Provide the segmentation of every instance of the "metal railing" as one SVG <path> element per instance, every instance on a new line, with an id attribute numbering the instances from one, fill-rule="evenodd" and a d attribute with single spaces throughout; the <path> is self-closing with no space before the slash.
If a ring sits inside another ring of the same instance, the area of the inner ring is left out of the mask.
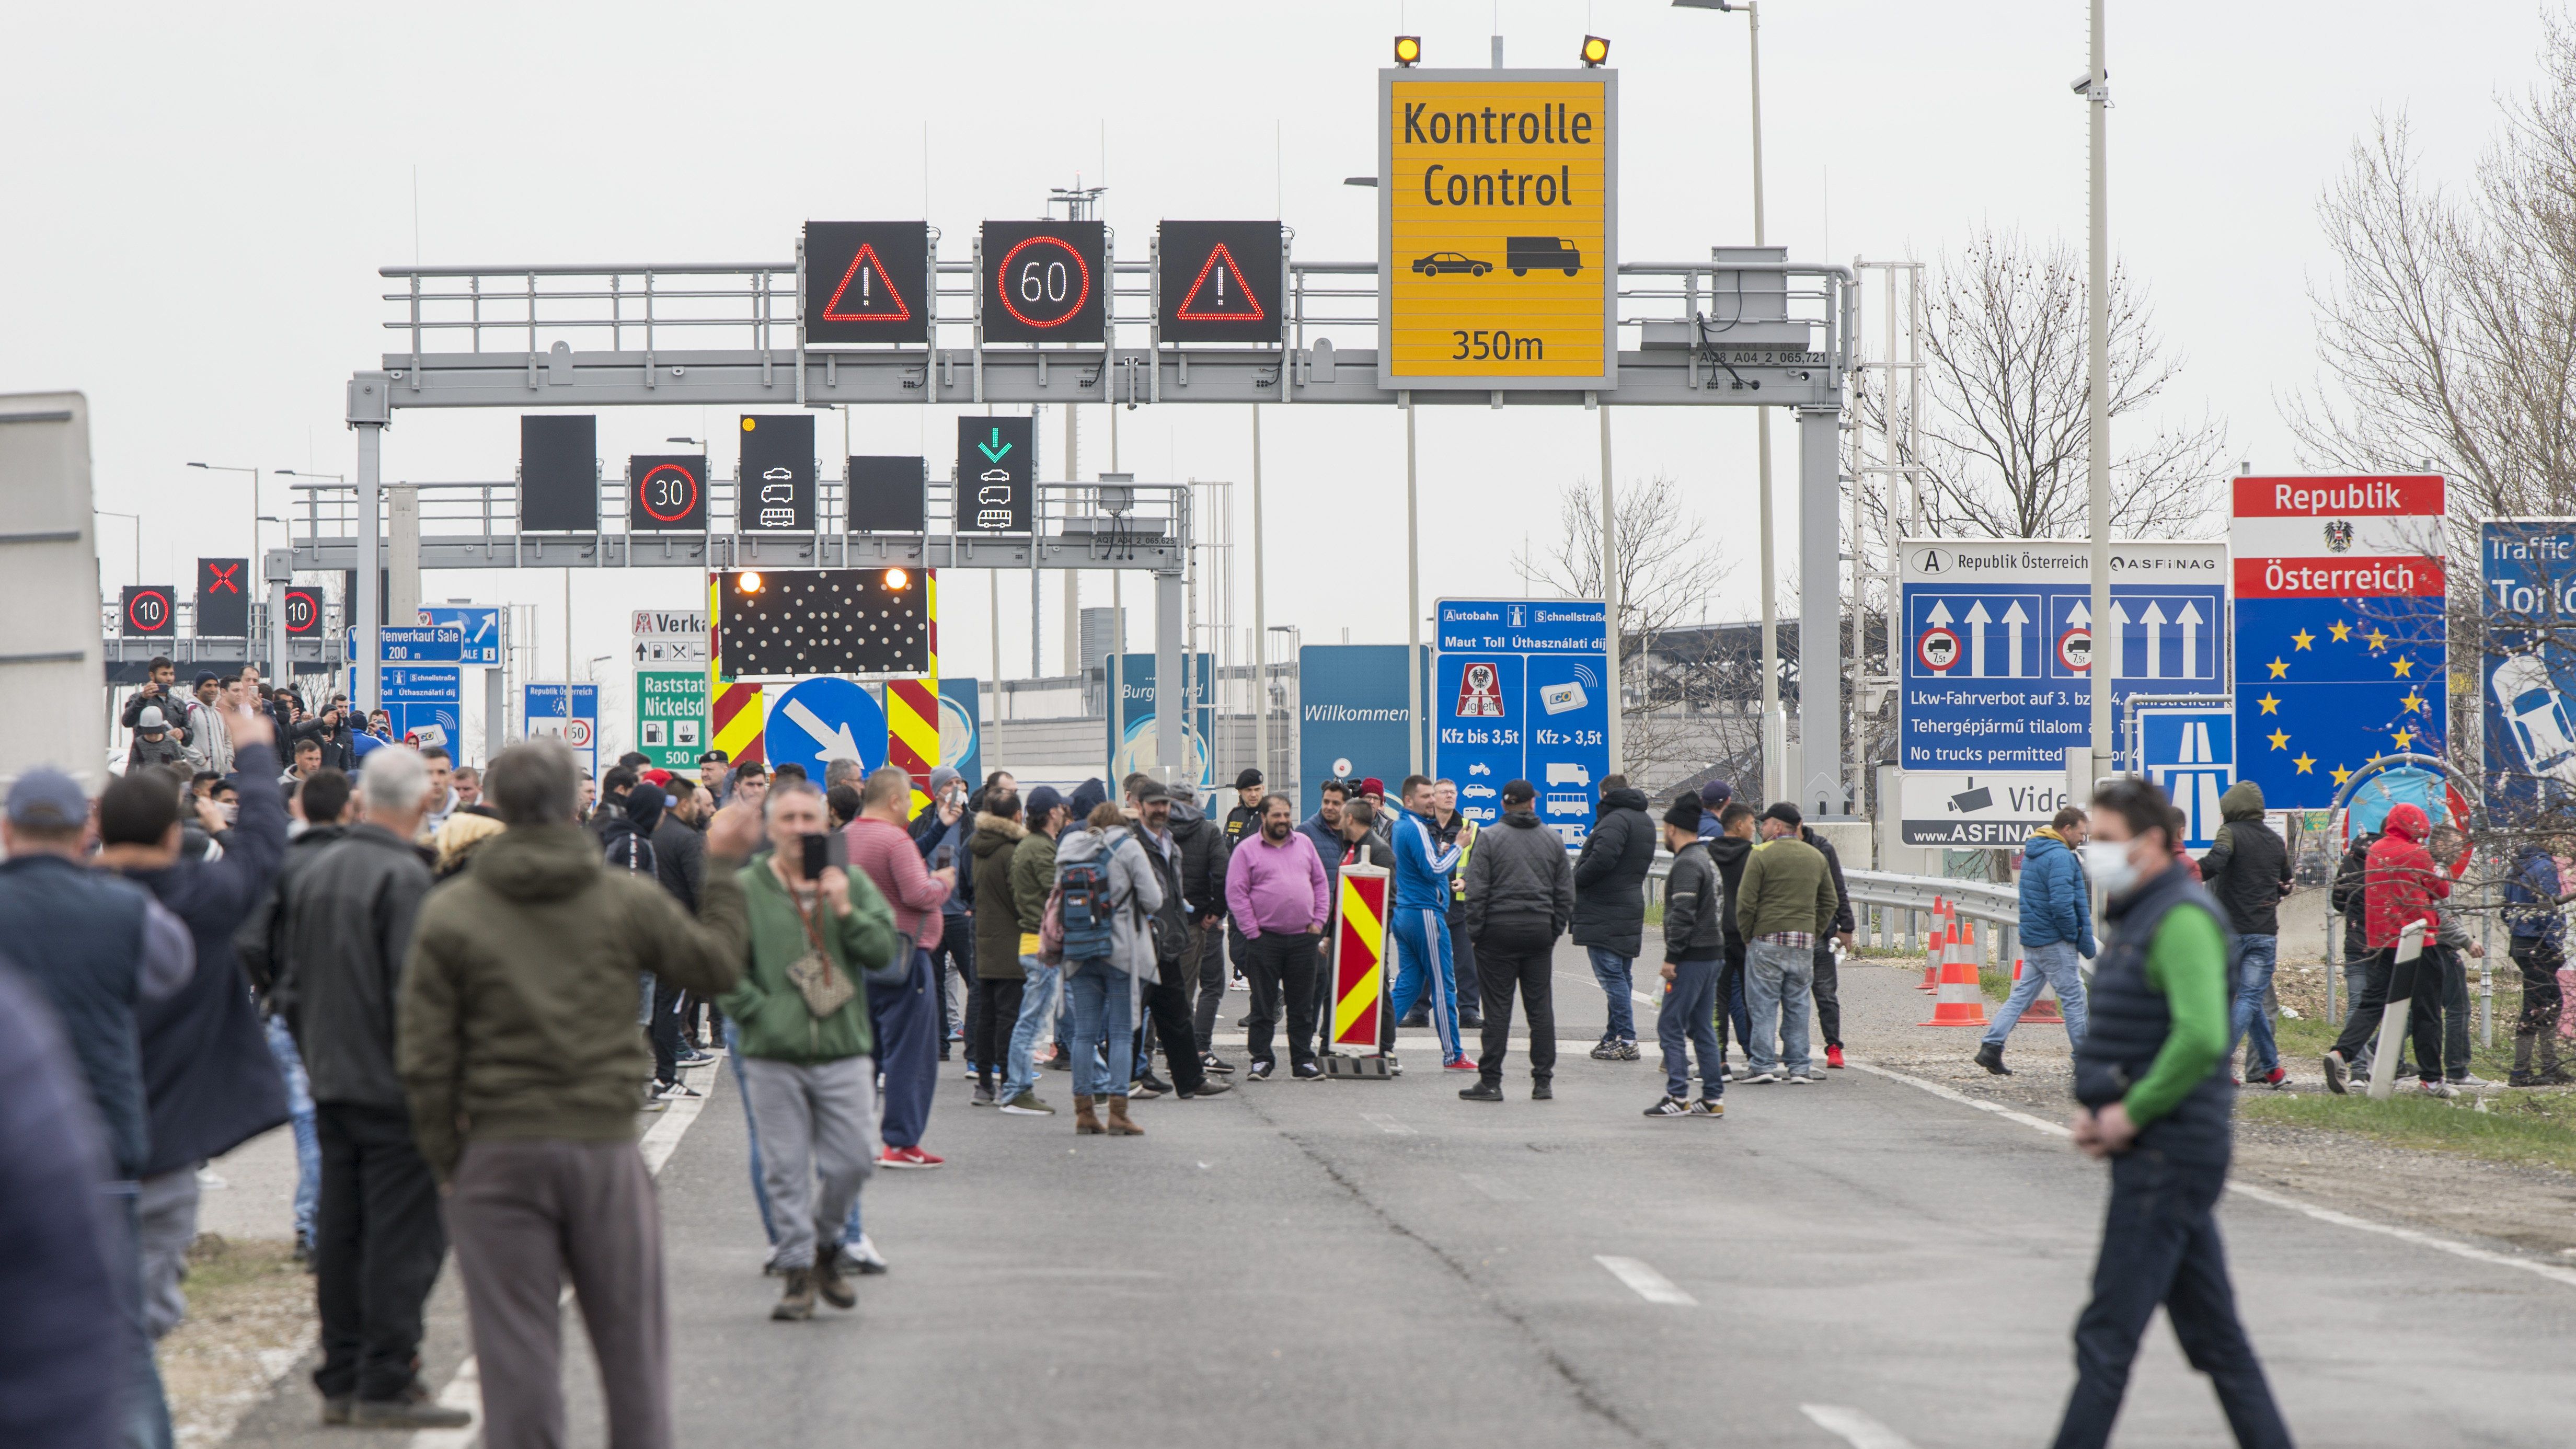
<path id="1" fill-rule="evenodd" d="M 1976 944 L 1984 963 L 2002 968 L 2018 956 L 2018 893 L 2012 886 L 1861 870 L 1845 870 L 1844 878 L 1855 906 L 1856 944 L 1881 950 L 1921 951 L 1937 902 L 1947 901 L 1954 915 L 1980 925 Z M 1648 875 L 1647 899 L 1659 903 L 1673 856 L 1659 850 Z"/>

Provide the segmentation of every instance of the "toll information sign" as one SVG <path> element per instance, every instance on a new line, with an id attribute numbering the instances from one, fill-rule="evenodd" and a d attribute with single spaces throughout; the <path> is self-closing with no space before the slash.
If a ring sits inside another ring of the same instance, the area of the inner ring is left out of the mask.
<path id="1" fill-rule="evenodd" d="M 1616 74 L 1608 70 L 1396 70 L 1380 71 L 1380 384 L 1385 387 L 1483 389 L 1507 385 L 1606 388 L 1616 385 Z"/>

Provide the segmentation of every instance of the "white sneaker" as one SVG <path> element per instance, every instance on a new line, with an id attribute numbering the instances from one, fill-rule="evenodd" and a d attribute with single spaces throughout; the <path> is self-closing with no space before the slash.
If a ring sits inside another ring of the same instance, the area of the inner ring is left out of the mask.
<path id="1" fill-rule="evenodd" d="M 2419 1082 L 2419 1092 L 2425 1096 L 2443 1098 L 2455 1098 L 2460 1095 L 2456 1087 L 2445 1081 Z"/>
<path id="2" fill-rule="evenodd" d="M 1794 1085 L 1803 1085 L 1812 1084 L 1813 1078 L 1808 1074 L 1801 1072 L 1792 1072 L 1785 1077 L 1786 1083 Z"/>
<path id="3" fill-rule="evenodd" d="M 2475 1075 L 2473 1072 L 2450 1080 L 2450 1085 L 2456 1088 L 2493 1088 L 2499 1084 Z"/>
<path id="4" fill-rule="evenodd" d="M 1784 1078 L 1777 1070 L 1752 1072 L 1739 1079 L 1748 1084 L 1769 1084 L 1781 1082 Z"/>

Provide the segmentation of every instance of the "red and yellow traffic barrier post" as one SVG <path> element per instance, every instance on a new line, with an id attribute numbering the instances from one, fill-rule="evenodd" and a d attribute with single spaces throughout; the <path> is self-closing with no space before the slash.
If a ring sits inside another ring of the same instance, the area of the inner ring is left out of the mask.
<path id="1" fill-rule="evenodd" d="M 1330 1049 L 1324 1064 L 1329 1076 L 1388 1077 L 1381 1045 L 1387 978 L 1385 967 L 1387 941 L 1385 924 L 1391 887 L 1391 873 L 1382 867 L 1356 863 L 1341 867 L 1331 937 L 1333 947 Z"/>

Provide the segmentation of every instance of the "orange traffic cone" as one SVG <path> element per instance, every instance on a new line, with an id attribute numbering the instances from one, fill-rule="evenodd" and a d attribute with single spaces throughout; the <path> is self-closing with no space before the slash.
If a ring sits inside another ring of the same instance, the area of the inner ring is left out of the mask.
<path id="1" fill-rule="evenodd" d="M 1949 935 L 1946 926 L 1936 926 L 1927 942 L 1925 972 L 1917 989 L 1929 992 L 1937 990 L 1940 974 L 1950 955 Z"/>
<path id="2" fill-rule="evenodd" d="M 1943 967 L 1933 1019 L 1920 1025 L 1940 1027 L 1982 1027 L 1988 1024 L 1979 980 L 1973 923 L 1962 926 L 1947 963 Z"/>
<path id="3" fill-rule="evenodd" d="M 2042 1024 L 2065 1024 L 2052 987 L 2043 986 L 2041 994 L 2019 1020 L 2026 1022 Z M 2015 964 L 2014 979 L 2017 983 L 2026 967 L 2025 961 L 2017 957 Z"/>

